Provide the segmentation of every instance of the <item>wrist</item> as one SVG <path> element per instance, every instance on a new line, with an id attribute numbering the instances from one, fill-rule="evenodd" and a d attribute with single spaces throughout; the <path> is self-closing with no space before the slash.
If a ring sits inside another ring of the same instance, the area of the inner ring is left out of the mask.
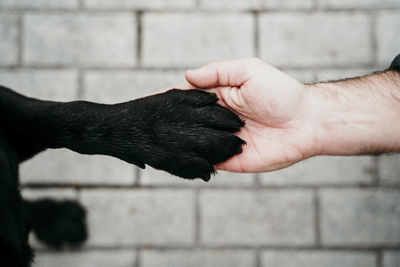
<path id="1" fill-rule="evenodd" d="M 385 73 L 375 74 L 365 77 L 336 82 L 315 84 L 306 86 L 306 96 L 315 128 L 316 142 L 316 155 L 354 155 L 400 151 L 400 74 L 391 71 Z"/>
<path id="2" fill-rule="evenodd" d="M 53 129 L 52 131 L 48 130 L 48 134 L 46 138 L 48 142 L 47 146 L 51 148 L 67 148 L 83 154 L 95 154 L 91 152 L 93 145 L 92 143 L 100 138 L 95 132 L 107 118 L 103 118 L 103 120 L 98 120 L 97 117 L 108 106 L 84 101 L 72 101 L 74 102 L 56 103 L 55 105 L 46 107 L 46 109 L 42 111 L 43 115 L 42 116 L 46 118 L 46 123 L 45 127 L 49 129 Z M 80 144 L 84 144 L 81 149 Z"/>

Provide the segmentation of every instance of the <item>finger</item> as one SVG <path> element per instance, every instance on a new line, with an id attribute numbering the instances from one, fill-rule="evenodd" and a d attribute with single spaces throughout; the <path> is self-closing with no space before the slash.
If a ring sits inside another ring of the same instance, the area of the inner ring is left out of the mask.
<path id="1" fill-rule="evenodd" d="M 215 165 L 214 166 L 216 170 L 226 171 L 238 173 L 247 173 L 247 171 L 243 169 L 240 162 L 240 158 L 241 154 L 239 154 L 232 157 L 226 161 Z"/>
<path id="2" fill-rule="evenodd" d="M 226 171 L 235 172 L 240 172 L 239 168 L 237 168 L 238 165 L 234 163 L 237 160 L 235 159 L 239 156 L 234 156 L 226 161 L 218 164 L 214 166 L 216 170 Z"/>
<path id="3" fill-rule="evenodd" d="M 241 60 L 236 60 L 217 62 L 206 65 L 198 69 L 192 70 L 188 70 L 185 74 L 186 80 L 191 84 L 196 87 L 203 88 L 211 88 L 221 86 L 235 86 L 239 87 L 247 81 L 250 77 L 251 73 L 250 68 L 251 66 L 249 59 L 239 59 Z"/>
<path id="4" fill-rule="evenodd" d="M 242 90 L 236 87 L 232 87 L 229 86 L 225 87 L 219 87 L 208 90 L 205 90 L 208 92 L 212 92 L 216 94 L 218 98 L 218 100 L 217 104 L 218 104 L 240 115 L 244 115 L 242 113 L 243 109 L 245 109 L 247 105 L 245 99 L 242 94 Z"/>

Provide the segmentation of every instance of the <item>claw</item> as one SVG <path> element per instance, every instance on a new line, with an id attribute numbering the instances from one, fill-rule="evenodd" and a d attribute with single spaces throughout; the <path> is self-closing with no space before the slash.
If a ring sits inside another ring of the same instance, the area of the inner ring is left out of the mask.
<path id="1" fill-rule="evenodd" d="M 203 177 L 200 177 L 203 181 L 208 182 L 210 180 L 211 176 L 210 174 L 206 174 L 208 175 L 204 175 Z"/>

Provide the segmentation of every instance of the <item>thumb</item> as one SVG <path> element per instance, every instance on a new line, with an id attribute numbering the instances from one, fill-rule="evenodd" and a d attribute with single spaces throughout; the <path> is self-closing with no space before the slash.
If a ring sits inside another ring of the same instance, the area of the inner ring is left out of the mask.
<path id="1" fill-rule="evenodd" d="M 249 80 L 251 71 L 249 71 L 250 64 L 248 64 L 250 59 L 241 59 L 239 60 L 234 60 L 218 62 L 212 63 L 204 66 L 198 69 L 188 70 L 185 75 L 188 82 L 194 86 L 200 88 L 210 88 L 228 86 L 232 86 L 239 87 Z"/>

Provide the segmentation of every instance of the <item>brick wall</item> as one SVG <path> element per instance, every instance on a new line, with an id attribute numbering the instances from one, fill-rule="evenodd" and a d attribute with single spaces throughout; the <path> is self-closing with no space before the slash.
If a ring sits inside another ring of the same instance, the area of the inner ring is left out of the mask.
<path id="1" fill-rule="evenodd" d="M 322 157 L 311 159 L 284 170 L 263 174 L 219 174 L 208 184 L 198 181 L 186 182 L 150 168 L 143 171 L 118 160 L 103 156 L 81 156 L 66 150 L 44 152 L 21 167 L 23 194 L 28 198 L 47 196 L 76 199 L 88 208 L 90 239 L 80 250 L 52 251 L 33 240 L 38 251 L 35 266 L 84 267 L 216 266 L 283 267 L 293 266 L 400 267 L 400 155 L 354 157 Z M 30 96 L 58 100 L 82 99 L 110 103 L 133 99 L 166 87 L 182 83 L 184 70 L 215 60 L 255 56 L 275 65 L 304 82 L 342 78 L 368 73 L 388 66 L 391 60 L 400 50 L 400 0 L 0 0 L 0 82 Z"/>

